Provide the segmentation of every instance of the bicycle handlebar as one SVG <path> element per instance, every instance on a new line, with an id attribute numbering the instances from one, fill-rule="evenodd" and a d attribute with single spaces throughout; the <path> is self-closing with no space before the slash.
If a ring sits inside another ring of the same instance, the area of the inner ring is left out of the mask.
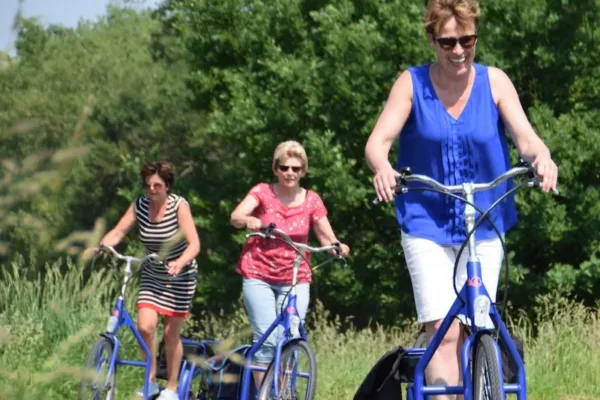
<path id="1" fill-rule="evenodd" d="M 160 259 L 159 255 L 155 253 L 148 254 L 142 258 L 135 258 L 137 257 L 123 255 L 117 252 L 112 246 L 108 246 L 101 243 L 99 246 L 99 249 L 104 250 L 108 250 L 116 258 L 123 261 L 130 262 L 143 263 L 147 261 L 159 261 Z"/>
<path id="2" fill-rule="evenodd" d="M 411 181 L 424 183 L 441 191 L 449 193 L 458 193 L 465 194 L 468 190 L 472 193 L 491 189 L 508 179 L 521 175 L 529 174 L 531 179 L 528 186 L 535 187 L 539 187 L 540 183 L 535 176 L 535 171 L 530 167 L 525 167 L 519 166 L 511 169 L 502 174 L 492 181 L 485 183 L 466 183 L 459 185 L 445 185 L 425 175 L 411 174 L 411 170 L 405 170 L 401 175 L 396 178 L 397 184 L 397 190 L 404 192 L 411 189 L 404 184 Z"/>
<path id="3" fill-rule="evenodd" d="M 300 251 L 307 251 L 312 253 L 323 252 L 331 250 L 335 250 L 338 254 L 338 258 L 342 258 L 340 254 L 341 252 L 341 247 L 340 243 L 334 243 L 330 245 L 319 247 L 313 247 L 306 244 L 296 242 L 292 241 L 288 234 L 275 227 L 275 224 L 271 224 L 266 227 L 262 227 L 259 232 L 254 232 L 246 236 L 249 237 L 256 236 L 269 239 L 278 239 L 282 240 L 290 245 L 294 248 Z"/>
<path id="4" fill-rule="evenodd" d="M 408 182 L 419 182 L 427 185 L 438 191 L 445 193 L 457 193 L 464 194 L 477 192 L 491 189 L 508 179 L 527 174 L 530 179 L 526 185 L 529 187 L 540 187 L 541 183 L 537 177 L 534 168 L 523 162 L 518 166 L 514 167 L 499 176 L 490 182 L 484 183 L 478 183 L 468 182 L 458 185 L 445 185 L 434 179 L 424 175 L 413 174 L 409 167 L 401 168 L 400 175 L 396 177 L 396 181 L 395 194 L 403 194 L 410 190 L 417 189 L 407 186 Z M 377 204 L 381 201 L 376 198 L 372 203 Z M 553 193 L 558 194 L 557 189 Z"/>

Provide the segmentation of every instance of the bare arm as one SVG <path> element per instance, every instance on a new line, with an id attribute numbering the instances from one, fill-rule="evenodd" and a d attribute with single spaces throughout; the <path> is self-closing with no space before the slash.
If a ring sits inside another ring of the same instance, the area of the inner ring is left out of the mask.
<path id="1" fill-rule="evenodd" d="M 412 80 L 409 71 L 404 71 L 396 81 L 392 88 L 385 106 L 367 142 L 365 150 L 366 160 L 371 170 L 375 173 L 374 184 L 379 200 L 391 201 L 393 198 L 393 193 L 392 189 L 395 185 L 395 177 L 397 173 L 392 167 L 388 159 L 390 149 L 394 141 L 399 135 L 410 114 L 412 107 Z"/>
<path id="2" fill-rule="evenodd" d="M 545 191 L 556 190 L 556 185 L 558 172 L 555 163 L 552 161 L 550 152 L 548 148 L 541 139 L 534 131 L 523 109 L 517 92 L 510 78 L 501 70 L 497 68 L 489 67 L 489 74 L 493 97 L 497 104 L 500 114 L 513 142 L 522 157 L 534 167 L 535 167 L 538 175 L 542 180 L 542 187 Z"/>
<path id="3" fill-rule="evenodd" d="M 334 233 L 329 220 L 328 220 L 327 216 L 324 216 L 319 219 L 313 224 L 313 230 L 317 238 L 322 246 L 326 246 L 334 243 L 339 242 Z M 342 256 L 346 257 L 349 254 L 350 250 L 348 246 L 340 242 Z"/>
<path id="4" fill-rule="evenodd" d="M 235 227 L 239 229 L 247 228 L 251 230 L 255 230 L 260 229 L 261 225 L 261 220 L 251 215 L 259 204 L 258 200 L 252 195 L 247 195 L 234 210 L 231 215 L 230 219 L 230 223 Z"/>
<path id="5" fill-rule="evenodd" d="M 127 234 L 131 229 L 136 222 L 136 220 L 133 203 L 130 206 L 117 224 L 112 230 L 105 234 L 101 241 L 102 244 L 113 247 L 120 243 Z"/>
<path id="6" fill-rule="evenodd" d="M 178 211 L 178 216 L 179 226 L 187 242 L 187 248 L 177 260 L 178 264 L 184 266 L 194 259 L 200 253 L 200 241 L 192 215 L 189 204 L 184 200 L 179 206 Z"/>

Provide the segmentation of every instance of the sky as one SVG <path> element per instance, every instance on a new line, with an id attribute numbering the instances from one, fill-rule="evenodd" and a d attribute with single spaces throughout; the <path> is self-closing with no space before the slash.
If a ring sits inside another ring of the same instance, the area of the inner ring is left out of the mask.
<path id="1" fill-rule="evenodd" d="M 53 24 L 61 24 L 68 27 L 75 27 L 80 19 L 93 20 L 105 14 L 106 8 L 111 0 L 22 0 L 22 13 L 24 17 L 38 17 L 40 22 L 44 25 Z M 12 30 L 13 21 L 18 9 L 19 0 L 0 0 L 0 51 L 6 51 L 13 56 L 15 53 L 14 48 L 15 34 Z M 132 2 L 137 7 L 152 7 L 158 4 L 160 0 L 136 0 Z"/>

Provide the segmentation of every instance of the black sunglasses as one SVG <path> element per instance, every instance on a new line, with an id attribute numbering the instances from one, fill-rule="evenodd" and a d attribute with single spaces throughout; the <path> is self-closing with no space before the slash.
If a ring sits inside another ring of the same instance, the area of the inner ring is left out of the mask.
<path id="1" fill-rule="evenodd" d="M 295 166 L 280 165 L 282 164 L 278 165 L 278 169 L 283 172 L 287 172 L 290 167 L 294 173 L 297 173 L 301 171 L 303 167 Z"/>
<path id="2" fill-rule="evenodd" d="M 453 50 L 458 42 L 461 46 L 466 49 L 472 48 L 476 44 L 478 35 L 467 35 L 456 38 L 457 37 L 438 37 L 434 39 L 440 46 L 443 50 Z"/>

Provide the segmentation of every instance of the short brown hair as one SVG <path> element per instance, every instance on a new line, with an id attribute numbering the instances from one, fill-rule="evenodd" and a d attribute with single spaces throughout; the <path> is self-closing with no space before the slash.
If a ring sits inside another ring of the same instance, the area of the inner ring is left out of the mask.
<path id="1" fill-rule="evenodd" d="M 272 166 L 273 170 L 277 169 L 281 161 L 285 158 L 295 157 L 300 159 L 302 163 L 302 169 L 306 172 L 308 165 L 308 161 L 306 152 L 303 146 L 296 141 L 290 140 L 281 143 L 277 146 L 274 152 Z"/>
<path id="2" fill-rule="evenodd" d="M 148 178 L 156 174 L 164 181 L 168 188 L 169 193 L 174 183 L 174 175 L 175 171 L 174 167 L 171 163 L 164 161 L 155 162 L 151 161 L 147 161 L 142 167 L 140 171 L 140 176 L 142 180 L 142 184 L 145 185 Z"/>
<path id="3" fill-rule="evenodd" d="M 480 7 L 476 0 L 429 0 L 425 13 L 424 21 L 425 28 L 428 34 L 435 35 L 441 30 L 443 25 L 451 18 L 454 17 L 461 28 L 464 28 L 472 22 L 477 29 L 480 16 Z"/>

